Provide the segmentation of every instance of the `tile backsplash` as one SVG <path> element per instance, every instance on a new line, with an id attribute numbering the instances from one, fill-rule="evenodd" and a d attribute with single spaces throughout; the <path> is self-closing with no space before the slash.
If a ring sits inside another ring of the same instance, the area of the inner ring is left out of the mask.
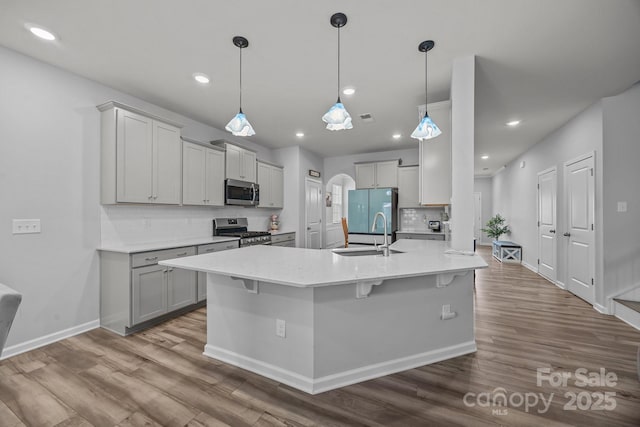
<path id="1" fill-rule="evenodd" d="M 442 220 L 442 216 L 445 211 L 444 207 L 431 208 L 430 206 L 425 208 L 404 208 L 400 209 L 400 222 L 399 227 L 401 231 L 429 231 L 428 226 L 428 221 L 433 220 Z"/>
<path id="2" fill-rule="evenodd" d="M 226 207 L 222 208 L 177 206 L 139 205 L 135 206 L 111 205 L 102 205 L 101 210 L 101 246 L 117 246 L 131 244 L 152 243 L 211 236 L 213 231 L 212 220 L 217 217 L 248 217 L 248 229 L 259 231 L 268 229 L 270 215 L 279 212 L 266 209 Z"/>

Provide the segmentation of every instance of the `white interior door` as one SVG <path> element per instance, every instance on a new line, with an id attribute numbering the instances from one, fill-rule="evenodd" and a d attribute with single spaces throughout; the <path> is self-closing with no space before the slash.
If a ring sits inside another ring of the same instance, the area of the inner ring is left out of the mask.
<path id="1" fill-rule="evenodd" d="M 567 289 L 574 294 L 592 304 L 594 300 L 595 254 L 595 237 L 594 226 L 595 204 L 594 199 L 595 195 L 594 186 L 594 163 L 593 154 L 576 160 L 565 163 L 566 190 L 566 200 L 568 216 L 568 228 L 564 235 L 568 239 L 567 278 Z"/>
<path id="2" fill-rule="evenodd" d="M 481 229 L 483 225 L 482 222 L 482 202 L 481 198 L 482 194 L 479 192 L 475 192 L 474 195 L 474 236 L 476 240 L 476 243 L 480 244 L 482 241 L 482 233 Z"/>
<path id="3" fill-rule="evenodd" d="M 322 232 L 321 228 L 322 204 L 323 200 L 322 193 L 322 183 L 318 181 L 309 178 L 305 178 L 305 224 L 306 228 L 305 239 L 305 247 L 307 248 L 320 249 L 322 245 Z"/>
<path id="4" fill-rule="evenodd" d="M 553 282 L 557 280 L 557 255 L 556 222 L 556 206 L 557 172 L 555 167 L 538 173 L 538 273 Z"/>

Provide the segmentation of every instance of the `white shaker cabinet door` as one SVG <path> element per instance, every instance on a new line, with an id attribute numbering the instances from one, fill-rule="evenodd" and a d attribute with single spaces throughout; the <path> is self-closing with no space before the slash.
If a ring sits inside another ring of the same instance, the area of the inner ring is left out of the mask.
<path id="1" fill-rule="evenodd" d="M 184 141 L 183 146 L 183 204 L 188 205 L 204 205 L 206 200 L 205 187 L 205 152 L 206 148 L 202 146 Z"/>
<path id="2" fill-rule="evenodd" d="M 376 188 L 375 163 L 367 163 L 365 164 L 355 164 L 356 174 L 356 188 L 361 189 L 372 188 Z"/>
<path id="3" fill-rule="evenodd" d="M 224 205 L 224 191 L 225 157 L 224 152 L 212 149 L 206 148 L 205 155 L 206 162 L 205 173 L 205 202 L 207 205 L 218 206 Z"/>
<path id="4" fill-rule="evenodd" d="M 389 188 L 398 187 L 398 161 L 396 160 L 390 161 L 378 162 L 375 164 L 376 168 L 376 188 Z"/>
<path id="5" fill-rule="evenodd" d="M 136 268 L 132 270 L 132 326 L 159 316 L 167 312 L 167 294 L 166 281 L 167 267 L 156 265 L 151 266 Z"/>
<path id="6" fill-rule="evenodd" d="M 243 180 L 243 176 L 241 172 L 241 153 L 242 149 L 238 147 L 228 144 L 226 144 L 226 178 L 230 179 Z"/>
<path id="7" fill-rule="evenodd" d="M 259 186 L 260 196 L 258 207 L 272 207 L 273 205 L 272 182 L 271 184 L 272 176 L 272 167 L 266 163 L 258 162 L 257 165 L 257 182 Z"/>
<path id="8" fill-rule="evenodd" d="M 153 158 L 153 180 L 154 184 L 153 203 L 170 204 L 179 204 L 181 197 L 181 148 L 180 129 L 171 125 L 157 121 L 153 121 L 153 134 L 154 147 Z"/>
<path id="9" fill-rule="evenodd" d="M 419 170 L 418 166 L 398 167 L 398 208 L 412 208 L 419 207 Z"/>
<path id="10" fill-rule="evenodd" d="M 197 272 L 188 270 L 169 268 L 167 276 L 167 301 L 168 311 L 172 311 L 196 303 Z"/>
<path id="11" fill-rule="evenodd" d="M 241 164 L 242 180 L 250 182 L 256 182 L 256 167 L 257 157 L 256 153 L 247 150 L 243 150 L 241 154 Z"/>
<path id="12" fill-rule="evenodd" d="M 117 109 L 117 120 L 116 136 L 117 143 L 116 192 L 117 202 L 134 203 L 153 203 L 153 182 L 152 178 L 153 172 L 151 159 L 153 154 L 153 119 L 125 110 Z"/>

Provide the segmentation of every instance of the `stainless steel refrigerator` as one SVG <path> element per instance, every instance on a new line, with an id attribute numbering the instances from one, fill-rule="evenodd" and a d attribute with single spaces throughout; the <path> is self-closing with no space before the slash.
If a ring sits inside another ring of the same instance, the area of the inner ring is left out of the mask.
<path id="1" fill-rule="evenodd" d="M 380 189 L 370 189 L 350 190 L 348 193 L 348 222 L 349 242 L 353 243 L 374 244 L 374 239 L 378 244 L 382 244 L 382 236 L 384 233 L 384 225 L 381 217 L 377 218 L 376 231 L 371 233 L 373 218 L 377 212 L 383 212 L 387 219 L 387 224 L 388 234 L 391 242 L 395 241 L 395 233 L 398 229 L 397 212 L 398 214 L 397 203 L 398 196 L 397 188 L 384 188 Z"/>

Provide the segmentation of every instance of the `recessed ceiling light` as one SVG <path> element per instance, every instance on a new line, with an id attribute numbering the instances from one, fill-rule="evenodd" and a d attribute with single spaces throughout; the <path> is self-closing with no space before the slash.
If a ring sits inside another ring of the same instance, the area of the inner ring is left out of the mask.
<path id="1" fill-rule="evenodd" d="M 210 78 L 205 74 L 201 73 L 195 73 L 194 72 L 193 77 L 198 83 L 204 84 L 208 84 L 210 82 Z"/>
<path id="2" fill-rule="evenodd" d="M 355 92 L 356 91 L 355 88 L 351 87 L 348 87 L 344 89 L 343 92 L 344 95 L 353 95 Z"/>
<path id="3" fill-rule="evenodd" d="M 489 156 L 487 155 L 483 155 L 482 154 L 481 159 L 485 160 L 489 158 Z"/>
<path id="4" fill-rule="evenodd" d="M 31 33 L 40 38 L 45 40 L 50 41 L 56 40 L 56 36 L 51 32 L 41 27 L 40 27 L 33 25 L 27 24 L 27 28 Z"/>
<path id="5" fill-rule="evenodd" d="M 395 139 L 399 139 L 403 136 L 401 134 L 397 133 L 395 134 L 394 134 L 391 136 Z"/>
<path id="6" fill-rule="evenodd" d="M 296 135 L 299 139 L 300 138 L 304 137 L 305 134 L 302 132 L 297 132 Z"/>
<path id="7" fill-rule="evenodd" d="M 512 120 L 514 121 L 507 122 L 506 125 L 509 126 L 513 127 L 516 126 L 521 123 L 521 120 Z"/>

